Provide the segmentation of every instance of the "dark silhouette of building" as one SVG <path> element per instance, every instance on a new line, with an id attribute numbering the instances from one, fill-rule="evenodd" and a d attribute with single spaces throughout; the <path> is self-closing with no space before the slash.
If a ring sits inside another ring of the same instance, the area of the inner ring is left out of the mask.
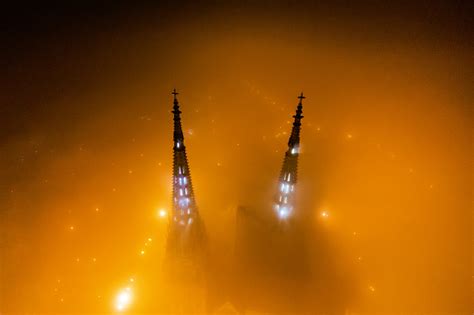
<path id="1" fill-rule="evenodd" d="M 284 159 L 279 178 L 279 192 L 275 201 L 275 212 L 280 220 L 285 220 L 289 218 L 293 215 L 294 207 L 294 191 L 297 180 L 297 170 L 299 153 L 300 139 L 301 119 L 303 118 L 302 113 L 302 100 L 305 98 L 302 92 L 299 97 L 299 101 L 295 115 L 293 116 L 294 120 L 292 129 Z"/>
<path id="2" fill-rule="evenodd" d="M 165 275 L 165 282 L 167 287 L 164 307 L 166 311 L 182 313 L 200 313 L 205 310 L 206 282 L 206 239 L 204 226 L 199 213 L 194 194 L 181 123 L 181 113 L 177 97 L 178 93 L 174 89 L 173 116 L 174 121 L 173 146 L 173 190 L 172 211 L 169 217 L 169 224 L 164 271 Z"/>
<path id="3" fill-rule="evenodd" d="M 251 310 L 268 313 L 298 313 L 307 311 L 307 295 L 310 278 L 305 240 L 305 230 L 298 221 L 296 202 L 295 197 L 297 178 L 297 170 L 300 145 L 300 137 L 302 114 L 302 100 L 306 97 L 300 94 L 292 129 L 280 174 L 274 201 L 272 209 L 254 209 L 242 206 L 237 209 L 236 218 L 237 222 L 235 256 L 237 274 L 244 275 L 235 280 L 236 287 L 233 291 L 233 303 L 240 311 Z"/>
<path id="4" fill-rule="evenodd" d="M 233 268 L 224 272 L 215 266 L 209 267 L 207 260 L 207 247 L 204 226 L 199 214 L 194 195 L 182 129 L 178 98 L 175 90 L 173 112 L 174 117 L 173 176 L 173 209 L 170 215 L 165 264 L 165 287 L 160 310 L 169 313 L 193 314 L 204 313 L 235 312 L 244 313 L 248 311 L 279 314 L 287 313 L 307 313 L 342 314 L 344 309 L 344 301 L 340 299 L 344 282 L 334 276 L 332 259 L 321 231 L 310 231 L 314 227 L 306 221 L 307 216 L 301 215 L 304 211 L 297 203 L 295 196 L 296 191 L 298 159 L 300 152 L 300 138 L 303 103 L 303 92 L 299 97 L 291 133 L 277 184 L 275 198 L 272 205 L 265 209 L 240 206 L 236 209 L 236 226 Z M 318 262 L 314 267 L 308 252 L 317 250 Z"/>

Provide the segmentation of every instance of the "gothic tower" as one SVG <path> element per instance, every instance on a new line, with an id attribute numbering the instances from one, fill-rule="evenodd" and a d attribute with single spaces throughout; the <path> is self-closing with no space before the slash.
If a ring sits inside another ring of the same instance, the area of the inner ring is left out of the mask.
<path id="1" fill-rule="evenodd" d="M 177 98 L 178 93 L 174 90 L 172 94 L 174 95 L 174 104 L 172 113 L 174 117 L 173 152 L 173 198 L 172 202 L 173 206 L 169 224 L 169 231 L 167 249 L 168 255 L 175 259 L 195 260 L 200 251 L 204 249 L 204 233 L 195 199 L 190 171 L 188 163 L 184 141 L 184 137 L 182 129 L 179 105 Z"/>
<path id="2" fill-rule="evenodd" d="M 306 97 L 301 93 L 297 107 L 292 129 L 288 144 L 288 148 L 285 154 L 282 168 L 280 173 L 279 182 L 278 193 L 276 197 L 274 208 L 277 216 L 280 220 L 285 220 L 289 218 L 293 215 L 294 201 L 294 191 L 297 180 L 297 166 L 298 162 L 300 138 L 301 120 L 303 118 L 302 113 L 302 100 Z"/>
<path id="3" fill-rule="evenodd" d="M 169 218 L 169 224 L 165 263 L 165 276 L 167 280 L 167 311 L 181 313 L 200 313 L 205 307 L 205 286 L 206 243 L 204 227 L 199 214 L 194 194 L 181 123 L 181 113 L 177 97 L 178 93 L 174 89 L 173 94 L 174 98 L 173 115 L 174 123 L 173 146 L 173 180 L 172 212 Z"/>

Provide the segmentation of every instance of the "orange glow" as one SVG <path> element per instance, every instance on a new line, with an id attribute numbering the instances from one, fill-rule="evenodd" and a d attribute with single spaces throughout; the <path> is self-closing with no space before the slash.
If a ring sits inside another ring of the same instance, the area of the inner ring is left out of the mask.
<path id="1" fill-rule="evenodd" d="M 178 89 L 183 129 L 196 205 L 202 220 L 183 221 L 183 233 L 191 233 L 187 223 L 204 224 L 207 247 L 210 313 L 229 313 L 234 308 L 243 313 L 279 313 L 354 314 L 466 314 L 471 312 L 472 256 L 472 50 L 463 37 L 472 28 L 462 24 L 468 14 L 446 0 L 436 8 L 437 1 L 417 1 L 343 5 L 329 1 L 213 1 L 211 6 L 199 1 L 146 9 L 131 4 L 116 12 L 107 6 L 83 12 L 39 9 L 39 24 L 19 17 L 0 53 L 4 62 L 0 100 L 0 314 L 104 314 L 111 311 L 149 313 L 176 299 L 191 303 L 195 295 L 167 287 L 168 247 L 173 211 L 173 88 Z M 293 208 L 288 220 L 272 220 L 274 198 L 300 92 L 305 94 L 301 134 Z"/>
<path id="2" fill-rule="evenodd" d="M 115 309 L 119 312 L 121 312 L 126 311 L 132 302 L 133 298 L 132 291 L 130 287 L 121 290 L 120 291 L 117 295 L 115 301 Z"/>
<path id="3" fill-rule="evenodd" d="M 165 218 L 168 214 L 166 210 L 164 209 L 159 209 L 158 212 L 158 216 L 161 218 Z"/>

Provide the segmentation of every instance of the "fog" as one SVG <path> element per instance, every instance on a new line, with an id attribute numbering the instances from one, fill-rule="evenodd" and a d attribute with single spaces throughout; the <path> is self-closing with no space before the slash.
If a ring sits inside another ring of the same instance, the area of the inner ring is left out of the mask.
<path id="1" fill-rule="evenodd" d="M 416 6 L 378 13 L 363 5 L 354 12 L 341 6 L 293 5 L 282 3 L 277 6 L 245 4 L 173 7 L 123 9 L 105 16 L 82 20 L 81 15 L 68 24 L 68 15 L 52 15 L 51 22 L 6 39 L 4 91 L 0 97 L 0 211 L 1 244 L 0 311 L 7 313 L 104 313 L 114 311 L 113 301 L 118 291 L 133 280 L 134 298 L 130 312 L 155 312 L 151 304 L 167 294 L 161 285 L 168 216 L 160 217 L 159 210 L 171 211 L 172 149 L 172 88 L 178 89 L 187 151 L 197 204 L 209 238 L 208 298 L 209 313 L 228 303 L 241 312 L 396 314 L 400 313 L 469 313 L 472 309 L 472 245 L 471 94 L 472 52 L 457 30 L 456 18 L 440 13 L 453 8 L 436 3 L 430 19 L 418 15 L 426 7 Z M 300 91 L 305 93 L 294 225 L 276 232 L 271 226 L 271 207 Z"/>

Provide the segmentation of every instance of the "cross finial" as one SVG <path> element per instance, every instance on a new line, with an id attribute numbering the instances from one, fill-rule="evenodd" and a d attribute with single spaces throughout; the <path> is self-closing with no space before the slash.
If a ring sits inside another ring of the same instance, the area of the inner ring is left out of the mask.
<path id="1" fill-rule="evenodd" d="M 172 95 L 174 95 L 174 99 L 176 100 L 177 99 L 177 95 L 180 94 L 175 90 L 177 89 L 173 89 Z"/>
<path id="2" fill-rule="evenodd" d="M 302 101 L 302 100 L 306 98 L 303 94 L 303 92 L 301 92 L 300 96 L 297 97 L 300 99 L 300 104 Z"/>

